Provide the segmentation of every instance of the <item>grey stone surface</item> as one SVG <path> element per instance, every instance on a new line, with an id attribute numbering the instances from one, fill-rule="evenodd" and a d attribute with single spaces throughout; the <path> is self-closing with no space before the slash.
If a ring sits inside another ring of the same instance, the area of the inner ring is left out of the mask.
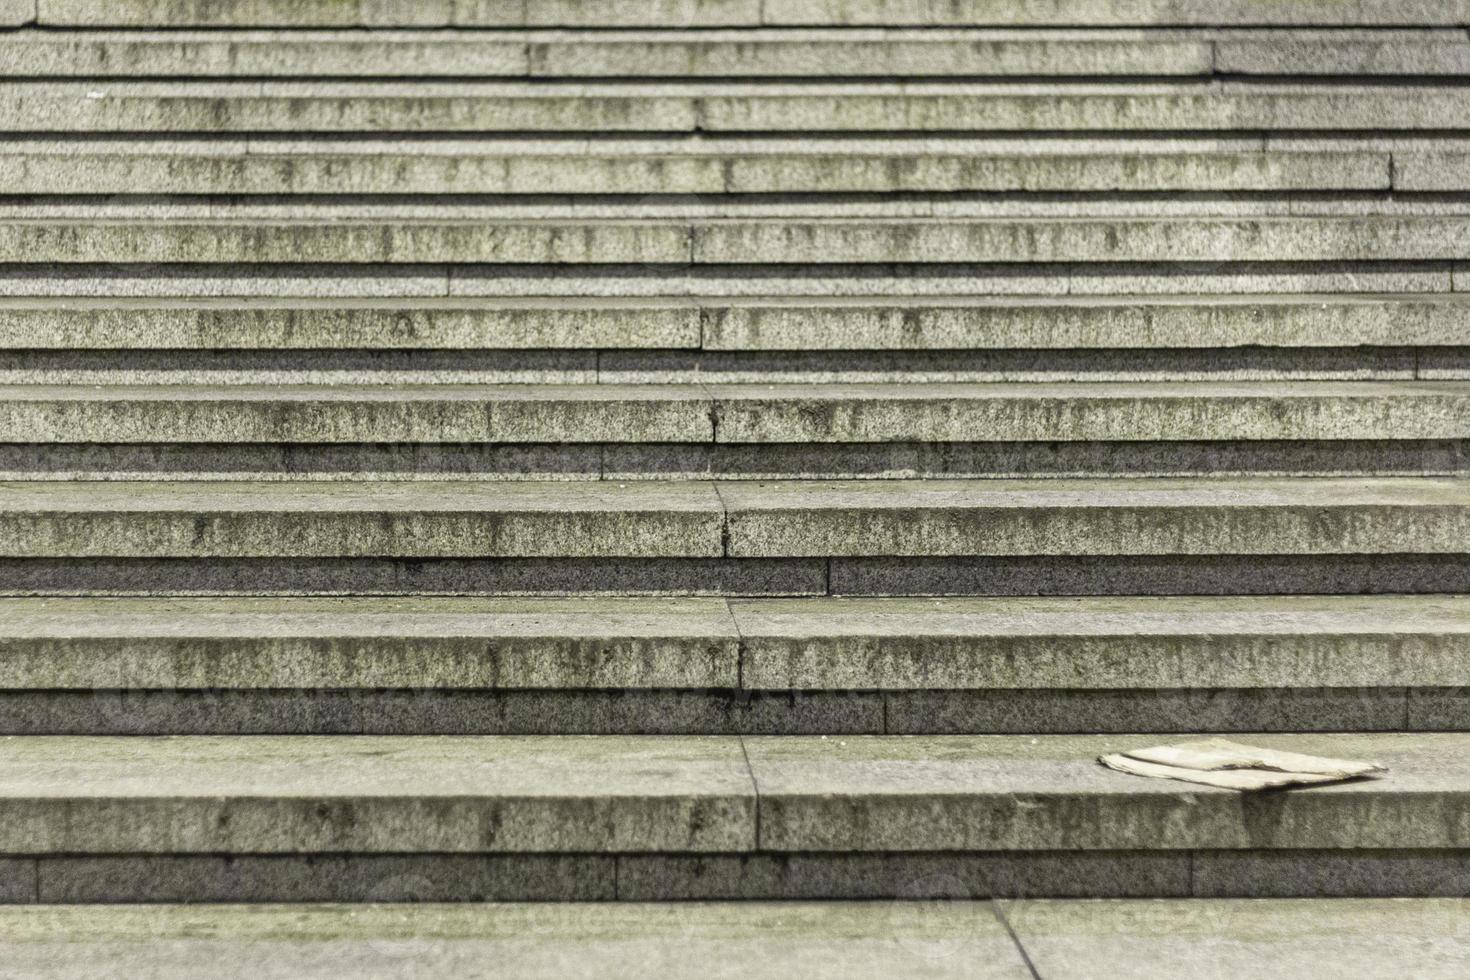
<path id="1" fill-rule="evenodd" d="M 1381 153 L 1158 152 L 1140 145 L 1132 155 L 1106 149 L 1049 154 L 987 151 L 983 144 L 964 157 L 944 150 L 896 152 L 871 143 L 818 153 L 772 147 L 737 155 L 700 154 L 684 148 L 636 152 L 601 149 L 538 155 L 536 145 L 517 153 L 513 147 L 404 155 L 401 148 L 377 146 L 347 152 L 333 143 L 223 152 L 217 145 L 183 146 L 165 156 L 160 145 L 95 146 L 62 143 L 18 150 L 0 162 L 0 175 L 15 193 L 204 194 L 470 194 L 635 193 L 652 194 L 1090 191 L 1364 191 L 1389 187 L 1389 156 Z"/>
<path id="2" fill-rule="evenodd" d="M 1270 973 L 1286 977 L 1330 976 L 1347 980 L 1368 980 L 1389 974 L 1431 979 L 1461 977 L 1470 966 L 1470 904 L 1463 901 L 1359 901 L 1024 902 L 1004 903 L 1002 914 L 1037 975 L 1060 980 L 1159 980 L 1181 976 L 1224 977 Z"/>
<path id="3" fill-rule="evenodd" d="M 0 772 L 0 852 L 14 854 L 333 853 L 594 853 L 746 850 L 755 843 L 755 794 L 739 740 L 727 738 L 558 737 L 536 738 L 248 737 L 104 738 L 5 737 Z"/>
<path id="4" fill-rule="evenodd" d="M 878 692 L 747 692 L 731 690 L 421 690 L 296 688 L 287 690 L 143 688 L 0 692 L 0 734 L 45 735 L 730 735 L 883 734 L 885 703 Z"/>
<path id="5" fill-rule="evenodd" d="M 1470 20 L 1470 8 L 1461 0 L 1415 0 L 1387 5 L 1370 0 L 1287 0 L 1265 3 L 1255 0 L 1061 0 L 869 0 L 792 0 L 766 7 L 764 23 L 793 25 L 810 23 L 858 25 L 899 23 L 917 25 L 1071 26 L 1081 25 L 1157 27 L 1188 26 L 1320 25 L 1325 26 L 1461 26 Z"/>
<path id="6" fill-rule="evenodd" d="M 51 905 L 188 902 L 391 903 L 524 901 L 593 902 L 615 899 L 615 855 L 495 854 L 349 855 L 170 855 L 51 856 L 38 859 L 36 901 Z"/>
<path id="7" fill-rule="evenodd" d="M 2 858 L 0 862 L 0 904 L 6 905 L 31 903 L 39 900 L 37 860 L 24 858 Z"/>
<path id="8" fill-rule="evenodd" d="M 241 598 L 220 600 L 0 600 L 0 690 L 172 689 L 351 689 L 355 688 L 498 689 L 734 688 L 739 684 L 738 634 L 725 602 L 713 599 L 607 600 L 334 599 L 274 600 Z"/>
<path id="9" fill-rule="evenodd" d="M 718 490 L 727 510 L 729 556 L 870 556 L 1238 554 L 1375 554 L 1452 552 L 1470 529 L 1470 497 L 1457 481 L 1438 479 L 1368 480 L 1221 480 L 1205 481 L 1031 481 L 997 482 L 927 481 L 890 485 L 873 482 L 723 483 Z"/>
<path id="10" fill-rule="evenodd" d="M 722 554 L 723 509 L 709 484 L 484 483 L 411 481 L 367 483 L 29 483 L 0 484 L 0 552 L 11 557 L 492 557 L 702 557 Z"/>
<path id="11" fill-rule="evenodd" d="M 776 851 L 1221 849 L 1276 848 L 1463 848 L 1467 766 L 1460 735 L 1252 735 L 1253 744 L 1290 751 L 1376 761 L 1389 766 L 1391 778 L 1323 786 L 1287 794 L 1248 794 L 1114 773 L 1096 762 L 1100 755 L 1158 743 L 1157 736 L 996 736 L 797 738 L 748 737 L 743 741 L 760 794 L 760 847 Z"/>
<path id="12" fill-rule="evenodd" d="M 1442 192 L 1455 192 L 1470 189 L 1470 154 L 1461 152 L 1425 153 L 1394 153 L 1393 158 L 1394 187 L 1405 191 Z"/>
<path id="13" fill-rule="evenodd" d="M 1470 435 L 1470 390 L 1452 386 L 1301 383 L 1278 385 L 1188 383 L 1093 385 L 1071 384 L 979 385 L 709 385 L 717 441 L 732 443 L 933 442 L 963 441 L 982 436 L 989 441 L 1124 441 L 1222 439 L 1313 439 L 1464 438 Z M 0 414 L 0 437 L 15 441 L 22 430 L 42 434 L 57 430 L 28 418 L 11 431 Z M 9 412 L 18 394 L 0 390 Z"/>
<path id="14" fill-rule="evenodd" d="M 811 222 L 747 221 L 696 225 L 693 229 L 693 258 L 696 263 L 929 262 L 1233 262 L 1455 259 L 1470 249 L 1470 222 L 1462 218 L 1319 218 L 1297 217 L 1250 220 L 1164 219 L 979 221 Z M 441 255 L 424 261 L 445 261 Z"/>
<path id="15" fill-rule="evenodd" d="M 715 436 L 710 396 L 700 387 L 584 385 L 390 385 L 352 384 L 296 386 L 272 385 L 186 386 L 180 381 L 158 386 L 0 386 L 0 440 L 15 442 L 120 443 L 502 443 L 711 442 Z M 1454 410 L 1449 402 L 1437 413 L 1432 392 L 1425 391 L 1420 414 L 1426 416 Z M 1415 392 L 1383 392 L 1389 397 Z"/>
<path id="16" fill-rule="evenodd" d="M 785 596 L 826 594 L 828 580 L 826 559 L 647 559 L 623 558 L 509 559 L 347 559 L 313 558 L 171 559 L 159 560 L 105 558 L 0 560 L 0 595 L 19 596 L 281 596 L 285 595 L 484 596 Z M 1439 588 L 1434 591 L 1470 591 Z"/>
<path id="17" fill-rule="evenodd" d="M 1445 686 L 1445 687 L 1414 690 L 1409 693 L 1407 719 L 1409 725 L 1425 730 L 1456 731 L 1470 729 L 1470 688 L 1463 686 Z"/>
<path id="18" fill-rule="evenodd" d="M 1456 597 L 1207 598 L 1183 599 L 822 599 L 734 601 L 731 606 L 743 649 L 742 680 L 751 689 L 975 690 L 1005 701 L 1026 689 L 1159 690 L 1195 688 L 1317 688 L 1470 687 L 1465 660 L 1470 637 L 1470 604 Z M 910 710 L 915 721 L 927 717 L 916 703 Z M 1399 691 L 1397 721 L 1403 722 L 1403 701 Z M 1197 721 L 1208 731 L 1207 714 Z"/>
<path id="19" fill-rule="evenodd" d="M 985 902 L 865 904 L 615 905 L 560 904 L 387 907 L 353 910 L 340 907 L 232 906 L 208 910 L 174 906 L 146 909 L 45 909 L 22 919 L 17 909 L 0 916 L 4 956 L 12 969 L 60 978 L 89 977 L 104 969 L 171 980 L 207 973 L 221 977 L 328 978 L 349 975 L 371 979 L 431 975 L 534 978 L 587 978 L 634 974 L 752 980 L 798 975 L 824 980 L 904 975 L 934 979 L 1022 980 L 1032 975 L 1001 922 Z"/>
<path id="20" fill-rule="evenodd" d="M 1463 850 L 1418 850 L 1388 847 L 1327 850 L 1205 850 L 1192 854 L 1193 894 L 1203 897 L 1292 898 L 1398 898 L 1408 896 L 1463 898 L 1470 894 L 1470 852 Z"/>
<path id="21" fill-rule="evenodd" d="M 689 228 L 668 223 L 441 223 L 364 221 L 313 223 L 96 223 L 92 222 L 0 222 L 0 261 L 56 263 L 444 263 L 683 263 L 689 259 Z"/>
<path id="22" fill-rule="evenodd" d="M 885 696 L 886 732 L 895 735 L 981 734 L 1163 733 L 1274 732 L 1392 732 L 1464 728 L 1418 722 L 1406 714 L 1406 690 L 1392 687 L 1312 688 L 1214 688 L 1201 684 L 1190 689 L 1158 690 L 1121 689 L 1107 690 L 1077 689 L 1059 686 L 1057 690 L 921 691 L 892 692 Z"/>
<path id="23" fill-rule="evenodd" d="M 826 853 L 722 855 L 620 855 L 618 859 L 618 898 L 625 901 L 797 900 L 817 898 L 851 900 L 935 900 L 960 901 L 1001 896 L 1189 896 L 1189 852 L 1139 851 L 1010 852 L 950 853 L 891 852 L 882 854 Z"/>
<path id="24" fill-rule="evenodd" d="M 698 348 L 700 341 L 700 315 L 690 303 L 553 300 L 509 302 L 469 299 L 401 300 L 394 302 L 297 298 L 286 299 L 180 299 L 161 301 L 86 298 L 67 301 L 16 299 L 0 302 L 0 343 L 25 350 L 289 350 L 297 352 L 328 350 L 473 350 L 638 348 Z"/>
<path id="25" fill-rule="evenodd" d="M 955 351 L 969 349 L 1226 348 L 1251 345 L 1296 348 L 1360 345 L 1385 347 L 1458 344 L 1470 323 L 1470 305 L 1455 299 L 1407 295 L 1390 298 L 1358 298 L 1332 295 L 1300 298 L 1187 296 L 1171 299 L 977 299 L 966 302 L 928 301 L 886 306 L 872 301 L 808 300 L 798 303 L 745 303 L 709 307 L 704 314 L 704 348 L 713 350 L 746 351 L 878 350 L 942 350 L 952 357 Z"/>
<path id="26" fill-rule="evenodd" d="M 941 558 L 841 558 L 830 560 L 829 592 L 834 595 L 867 596 L 998 596 L 1201 595 L 1385 594 L 1470 593 L 1470 564 L 1465 555 L 1276 555 L 1065 556 Z"/>
<path id="27" fill-rule="evenodd" d="M 1216 43 L 1215 67 L 1219 71 L 1235 74 L 1385 76 L 1415 75 L 1446 76 L 1470 74 L 1470 40 L 1462 34 L 1427 32 L 1420 36 L 1395 35 L 1378 41 L 1358 39 L 1332 39 L 1315 35 L 1295 36 L 1285 31 L 1269 38 L 1233 40 L 1227 35 Z"/>

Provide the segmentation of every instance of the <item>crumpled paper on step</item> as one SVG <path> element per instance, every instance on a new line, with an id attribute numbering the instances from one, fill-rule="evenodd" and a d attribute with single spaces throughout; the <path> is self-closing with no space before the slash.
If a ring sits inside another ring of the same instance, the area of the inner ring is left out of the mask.
<path id="1" fill-rule="evenodd" d="M 1185 743 L 1147 748 L 1102 756 L 1099 761 L 1108 768 L 1139 776 L 1177 780 L 1242 791 L 1253 791 L 1294 786 L 1314 785 L 1384 775 L 1388 769 L 1376 763 L 1327 758 L 1248 746 L 1223 739 L 1204 739 Z"/>

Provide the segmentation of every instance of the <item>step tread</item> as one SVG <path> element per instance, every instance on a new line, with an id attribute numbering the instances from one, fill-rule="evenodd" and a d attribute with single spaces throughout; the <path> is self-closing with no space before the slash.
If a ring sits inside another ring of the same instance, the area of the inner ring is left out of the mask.
<path id="1" fill-rule="evenodd" d="M 1464 816 L 1470 806 L 1470 734 L 1251 735 L 1251 742 L 1280 750 L 1374 761 L 1390 767 L 1387 778 L 1318 787 L 1271 797 L 1268 821 L 1252 796 L 1190 784 L 1128 776 L 1098 765 L 1100 754 L 1181 740 L 1179 736 L 532 737 L 528 736 L 111 737 L 15 736 L 0 740 L 0 848 L 9 853 L 348 852 L 638 852 L 1088 850 L 1460 848 L 1468 845 Z"/>
<path id="2" fill-rule="evenodd" d="M 199 976 L 240 977 L 250 973 L 322 980 L 348 975 L 382 980 L 393 975 L 474 975 L 546 980 L 552 978 L 630 975 L 689 976 L 691 963 L 706 980 L 783 980 L 795 970 L 813 980 L 904 975 L 920 957 L 927 977 L 937 980 L 972 978 L 982 962 L 987 980 L 1027 980 L 1031 975 L 989 903 L 952 901 L 880 903 L 554 903 L 366 906 L 282 905 L 0 908 L 0 953 L 17 975 L 66 978 L 119 969 L 164 980 L 183 980 Z M 1360 916 L 1366 928 L 1379 924 L 1377 917 Z M 1421 935 L 1435 935 L 1427 920 Z M 250 964 L 238 972 L 231 963 Z"/>
<path id="3" fill-rule="evenodd" d="M 0 690 L 403 688 L 581 690 L 612 689 L 881 690 L 1110 690 L 1470 686 L 1465 650 L 1470 638 L 1470 596 L 1023 599 L 474 599 L 425 597 L 413 599 L 0 599 Z"/>

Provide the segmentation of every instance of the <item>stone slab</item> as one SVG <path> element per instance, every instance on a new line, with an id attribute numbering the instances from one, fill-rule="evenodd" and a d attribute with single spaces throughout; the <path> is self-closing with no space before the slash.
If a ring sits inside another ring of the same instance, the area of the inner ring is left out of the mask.
<path id="1" fill-rule="evenodd" d="M 746 738 L 744 744 L 760 794 L 760 847 L 772 851 L 1221 849 L 1364 848 L 1460 848 L 1470 837 L 1470 743 L 1464 735 L 1252 735 L 1252 743 L 1288 751 L 1376 761 L 1388 765 L 1391 776 L 1282 794 L 1248 794 L 1114 773 L 1097 764 L 1099 755 L 1159 744 L 1160 736 L 950 736 L 946 737 Z"/>
<path id="2" fill-rule="evenodd" d="M 1067 384 L 985 385 L 707 385 L 715 422 L 715 439 L 722 443 L 769 443 L 1025 441 L 1266 440 L 1464 438 L 1470 435 L 1470 387 L 1458 388 L 1452 384 L 1336 384 L 1324 382 L 1249 385 L 1200 382 L 1110 385 L 1075 382 Z M 17 391 L 0 388 L 0 435 L 32 431 L 38 440 L 72 429 L 43 419 L 15 419 Z M 51 396 L 48 388 L 33 396 L 38 403 Z M 154 427 L 140 423 L 140 434 Z"/>
<path id="3" fill-rule="evenodd" d="M 1424 153 L 1412 152 L 1394 154 L 1393 179 L 1395 188 L 1407 191 L 1434 192 L 1458 192 L 1470 190 L 1470 153 L 1445 152 L 1439 153 Z"/>
<path id="4" fill-rule="evenodd" d="M 231 737 L 115 738 L 4 737 L 0 777 L 0 852 L 13 854 L 332 853 L 593 853 L 746 850 L 754 845 L 755 794 L 738 740 L 725 738 L 552 737 Z"/>
<path id="5" fill-rule="evenodd" d="M 1087 689 L 1284 688 L 1467 687 L 1466 646 L 1470 641 L 1470 602 L 1456 597 L 1203 597 L 1199 598 L 959 599 L 822 599 L 733 601 L 730 606 L 743 645 L 743 684 L 752 689 L 906 690 Z"/>
<path id="6" fill-rule="evenodd" d="M 107 132 L 268 133 L 452 133 L 699 132 L 722 133 L 861 132 L 905 133 L 1126 132 L 1137 133 L 1352 129 L 1435 130 L 1470 128 L 1470 110 L 1456 87 L 1224 84 L 1208 87 L 1159 83 L 1129 85 L 864 83 L 825 87 L 729 83 L 582 84 L 551 82 L 210 82 L 10 82 L 0 85 L 0 130 L 25 133 Z"/>
<path id="7" fill-rule="evenodd" d="M 884 303 L 876 300 L 811 299 L 704 306 L 704 348 L 732 351 L 1057 349 L 1110 348 L 1227 348 L 1241 346 L 1298 347 L 1458 345 L 1470 329 L 1470 302 L 1407 293 L 1396 297 L 1356 297 L 1337 295 L 1291 298 L 1277 296 L 1073 299 L 1012 297 Z"/>
<path id="8" fill-rule="evenodd" d="M 229 906 L 205 909 L 169 905 L 147 909 L 53 907 L 0 912 L 0 954 L 20 974 L 77 979 L 105 970 L 172 980 L 196 976 L 330 978 L 346 974 L 373 980 L 408 975 L 465 975 L 527 978 L 590 978 L 637 973 L 671 977 L 698 974 L 715 980 L 761 980 L 797 974 L 819 980 L 914 975 L 916 963 L 926 979 L 1024 980 L 1032 975 L 999 919 L 986 903 L 589 905 L 569 904 L 379 906 L 362 909 L 327 906 Z"/>
<path id="9" fill-rule="evenodd" d="M 1049 191 L 1087 192 L 1387 190 L 1390 183 L 1389 157 L 1381 153 L 1165 153 L 1140 145 L 1135 154 L 1100 152 L 1047 153 L 1039 146 L 1026 153 L 988 153 L 980 146 L 975 154 L 891 152 L 867 143 L 838 152 L 777 152 L 732 155 L 667 152 L 620 153 L 594 146 L 577 154 L 546 154 L 533 144 L 518 153 L 511 149 L 403 154 L 400 147 L 350 154 L 333 145 L 233 153 L 157 144 L 133 149 L 106 146 L 51 144 L 41 151 L 17 150 L 0 161 L 0 179 L 17 194 L 606 194 L 611 187 L 625 194 L 988 192 Z"/>
<path id="10" fill-rule="evenodd" d="M 1470 22 L 1470 7 L 1461 0 L 1415 0 L 1387 5 L 1376 0 L 1294 0 L 1266 3 L 1255 0 L 1016 0 L 793 0 L 766 5 L 765 24 L 809 24 L 946 26 L 950 25 L 1158 27 L 1177 26 L 1463 26 Z"/>
<path id="11" fill-rule="evenodd" d="M 721 505 L 709 484 L 486 483 L 409 481 L 365 483 L 13 483 L 0 485 L 0 553 L 10 557 L 333 557 L 655 557 L 711 557 L 723 554 Z"/>
<path id="12" fill-rule="evenodd" d="M 1181 218 L 1049 221 L 1040 219 L 963 221 L 905 220 L 880 223 L 858 219 L 839 221 L 730 221 L 696 224 L 692 229 L 693 262 L 701 264 L 849 262 L 853 263 L 1140 262 L 1304 262 L 1456 259 L 1470 251 L 1470 219 L 1460 217 L 1384 218 L 1295 217 L 1250 219 Z"/>
<path id="13" fill-rule="evenodd" d="M 0 690 L 202 689 L 540 689 L 733 688 L 739 685 L 739 638 L 725 601 L 712 599 L 608 600 L 416 599 L 237 599 L 181 600 L 0 600 Z"/>
<path id="14" fill-rule="evenodd" d="M 1219 480 L 1055 481 L 958 481 L 729 483 L 718 488 L 727 510 L 728 554 L 735 557 L 1016 555 L 1427 554 L 1458 550 L 1470 528 L 1470 493 L 1459 481 L 1438 479 L 1360 480 L 1223 479 Z"/>
<path id="15" fill-rule="evenodd" d="M 534 385 L 443 385 L 380 384 L 187 386 L 179 383 L 155 386 L 0 386 L 0 439 L 9 442 L 126 443 L 487 443 L 712 442 L 715 436 L 712 401 L 700 386 Z M 1430 398 L 1419 406 L 1427 414 L 1434 412 Z"/>
<path id="16" fill-rule="evenodd" d="M 511 263 L 688 263 L 691 229 L 678 223 L 534 222 L 383 222 L 362 220 L 331 222 L 97 222 L 0 222 L 0 261 L 11 263 L 336 263 L 340 264 Z"/>
<path id="17" fill-rule="evenodd" d="M 1470 966 L 1470 904 L 1463 900 L 1363 900 L 1254 901 L 1238 900 L 1056 902 L 1050 901 L 1004 902 L 1002 915 L 1038 975 L 1059 980 L 1157 980 L 1181 976 L 1244 976 L 1268 972 L 1287 977 L 1331 976 L 1348 980 L 1367 980 L 1391 974 L 1431 979 L 1461 977 Z"/>
<path id="18" fill-rule="evenodd" d="M 1227 38 L 1216 42 L 1216 69 L 1222 73 L 1274 75 L 1389 76 L 1452 76 L 1470 74 L 1470 40 L 1462 35 L 1457 39 L 1434 35 L 1412 38 L 1395 37 L 1379 41 L 1352 39 L 1333 40 L 1311 36 L 1294 37 L 1287 31 L 1268 39 L 1233 41 Z"/>

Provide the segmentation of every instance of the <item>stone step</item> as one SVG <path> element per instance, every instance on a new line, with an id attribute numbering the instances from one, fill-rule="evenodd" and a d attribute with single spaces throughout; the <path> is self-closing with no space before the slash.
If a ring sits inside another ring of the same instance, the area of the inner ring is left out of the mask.
<path id="1" fill-rule="evenodd" d="M 762 559 L 872 557 L 1235 555 L 1457 555 L 1470 528 L 1470 483 L 1436 478 L 1293 480 L 1294 479 L 843 482 L 503 483 L 413 481 L 366 483 L 200 482 L 0 483 L 0 558 L 711 558 Z"/>
<path id="2" fill-rule="evenodd" d="M 660 141 L 609 150 L 589 143 L 564 152 L 561 144 L 476 147 L 460 143 L 427 143 L 406 154 L 401 146 L 379 144 L 345 147 L 338 144 L 232 145 L 153 143 L 40 143 L 16 148 L 0 160 L 0 178 L 12 194 L 204 195 L 373 194 L 701 194 L 965 192 L 1374 191 L 1390 188 L 1390 154 L 1379 152 L 1280 153 L 1174 150 L 1168 145 L 1098 143 L 1096 147 L 1035 145 L 1022 153 L 1005 144 L 974 142 L 966 149 L 880 146 L 869 141 L 817 151 L 765 142 L 747 151 L 706 142 L 679 146 Z M 1421 167 L 1450 181 L 1456 157 L 1397 153 L 1391 158 L 1406 191 L 1425 181 Z"/>
<path id="3" fill-rule="evenodd" d="M 0 39 L 0 73 L 12 77 L 245 77 L 268 78 L 333 77 L 621 78 L 640 77 L 1007 77 L 1210 76 L 1217 74 L 1296 76 L 1463 75 L 1470 71 L 1470 39 L 1457 30 L 1090 31 L 786 29 L 740 31 L 691 29 L 608 33 L 531 31 L 325 31 L 20 31 Z"/>
<path id="4" fill-rule="evenodd" d="M 1031 975 L 990 904 L 981 902 L 865 904 L 851 903 L 755 903 L 601 904 L 574 902 L 341 908 L 328 905 L 193 907 L 174 905 L 147 909 L 60 906 L 0 908 L 0 953 L 18 975 L 71 980 L 118 967 L 159 980 L 186 980 L 205 971 L 220 977 L 242 977 L 230 963 L 248 963 L 261 974 L 320 980 L 348 975 L 379 980 L 396 975 L 468 975 L 494 964 L 492 973 L 526 980 L 639 973 L 678 977 L 695 961 L 709 980 L 779 980 L 795 968 L 812 980 L 831 980 L 904 974 L 919 956 L 932 980 L 973 976 L 973 963 L 984 963 L 987 978 L 1021 980 Z M 1379 919 L 1364 916 L 1364 926 L 1379 926 Z"/>
<path id="5" fill-rule="evenodd" d="M 235 219 L 0 219 L 0 264 L 223 264 L 250 263 L 537 265 L 580 264 L 666 266 L 709 265 L 917 264 L 1230 263 L 1452 261 L 1470 253 L 1470 213 L 1443 215 L 1200 217 L 987 218 L 772 218 L 539 220 L 507 216 L 498 220 L 369 218 Z"/>
<path id="6" fill-rule="evenodd" d="M 563 900 L 595 894 L 622 899 L 953 897 L 957 880 L 976 895 L 1307 894 L 1323 879 L 1335 881 L 1328 894 L 1380 894 L 1375 869 L 1409 894 L 1440 894 L 1464 880 L 1467 735 L 1459 734 L 1256 735 L 1267 748 L 1376 760 L 1391 769 L 1387 778 L 1262 797 L 1129 776 L 1099 767 L 1098 755 L 1160 742 L 1159 736 L 750 737 L 746 738 L 326 737 L 7 737 L 0 769 L 0 848 L 7 894 L 56 902 L 273 900 L 314 893 L 318 900 L 507 897 Z"/>
<path id="7" fill-rule="evenodd" d="M 510 78 L 1000 76 L 1209 76 L 1213 70 L 1210 39 L 1133 34 L 1121 38 L 1106 32 L 1055 34 L 976 31 L 674 31 L 636 32 L 360 32 L 19 32 L 0 39 L 0 75 L 15 77 L 506 77 Z M 1418 45 L 1420 66 L 1454 58 L 1444 34 L 1410 34 L 1373 46 L 1372 38 L 1359 36 L 1360 61 L 1372 50 L 1406 51 Z"/>
<path id="8" fill-rule="evenodd" d="M 563 133 L 1060 132 L 1447 130 L 1470 128 L 1470 107 L 1455 85 L 1334 85 L 1188 82 L 1135 84 L 931 83 L 764 84 L 747 82 L 578 84 L 547 82 L 8 82 L 0 85 L 0 131 L 31 133 L 432 133 L 559 132 Z"/>
<path id="9" fill-rule="evenodd" d="M 1464 597 L 1283 598 L 650 600 L 646 599 L 100 599 L 0 600 L 0 732 L 8 734 L 945 734 L 1009 732 L 1440 730 L 1458 727 L 1470 678 L 1463 657 L 1470 616 Z"/>
<path id="10" fill-rule="evenodd" d="M 1470 334 L 1470 296 L 1395 295 L 1193 296 L 1174 299 L 1136 297 L 881 298 L 763 297 L 717 301 L 707 297 L 599 298 L 354 298 L 0 299 L 0 348 L 27 352 L 54 351 L 222 351 L 425 350 L 589 350 L 752 352 L 879 351 L 941 352 L 949 359 L 966 350 L 1215 350 L 1224 348 L 1459 347 Z"/>
<path id="11" fill-rule="evenodd" d="M 162 7 L 147 0 L 5 0 L 10 22 L 62 27 L 415 27 L 651 27 L 816 26 L 996 26 L 1061 27 L 1082 25 L 1106 27 L 1217 26 L 1464 26 L 1470 23 L 1470 6 L 1463 0 L 1401 0 L 1392 4 L 1374 0 L 1287 0 L 1266 4 L 1250 0 L 972 0 L 785 0 L 779 5 L 750 0 L 542 0 L 243 0 L 222 6 L 212 0 L 182 0 Z"/>
<path id="12" fill-rule="evenodd" d="M 0 386 L 0 443 L 218 444 L 259 443 L 694 443 L 753 444 L 970 442 L 1452 440 L 1470 439 L 1470 386 L 1462 382 L 1193 383 L 1136 384 L 902 385 L 760 385 L 248 386 Z"/>

